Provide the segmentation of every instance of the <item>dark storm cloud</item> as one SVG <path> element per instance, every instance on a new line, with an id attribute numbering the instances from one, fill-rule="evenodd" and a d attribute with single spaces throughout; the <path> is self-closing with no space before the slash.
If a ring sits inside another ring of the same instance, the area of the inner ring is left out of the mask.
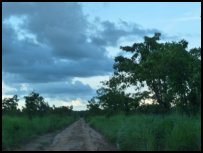
<path id="1" fill-rule="evenodd" d="M 15 31 L 3 24 L 3 33 L 2 38 L 5 45 L 3 45 L 3 71 L 9 73 L 19 74 L 22 76 L 21 81 L 28 82 L 45 82 L 65 80 L 70 77 L 86 77 L 96 75 L 103 75 L 112 71 L 113 60 L 105 56 L 106 49 L 87 42 L 86 37 L 87 22 L 81 10 L 81 6 L 76 3 L 10 3 L 6 5 L 3 5 L 3 20 L 13 15 L 18 16 L 23 15 L 27 16 L 26 24 L 22 25 L 26 30 L 35 35 L 38 42 L 45 45 L 45 48 L 25 39 L 24 40 L 12 39 L 12 38 L 17 35 Z"/>
<path id="2" fill-rule="evenodd" d="M 36 35 L 39 42 L 45 43 L 52 48 L 52 52 L 54 56 L 57 56 L 70 59 L 70 58 L 80 60 L 78 59 L 89 57 L 95 57 L 95 54 L 103 56 L 102 52 L 94 46 L 90 45 L 86 42 L 86 35 L 85 35 L 87 27 L 87 22 L 81 10 L 81 6 L 76 3 L 64 3 L 66 4 L 60 3 L 43 3 L 36 7 L 36 15 L 30 16 L 29 27 L 30 31 Z M 50 9 L 49 13 L 46 12 Z"/>
<path id="3" fill-rule="evenodd" d="M 111 61 L 109 62 L 97 59 L 99 60 L 96 62 L 93 60 L 84 60 L 79 63 L 79 62 L 74 61 L 60 62 L 48 64 L 43 64 L 39 63 L 33 64 L 29 66 L 19 66 L 22 65 L 22 62 L 20 63 L 13 61 L 9 61 L 6 63 L 12 64 L 16 64 L 13 66 L 5 66 L 5 70 L 4 72 L 19 74 L 22 76 L 21 79 L 18 79 L 18 82 L 21 83 L 25 82 L 28 83 L 47 82 L 68 80 L 66 79 L 70 78 L 75 77 L 87 77 L 97 75 L 99 75 L 108 74 L 106 73 L 112 71 L 112 63 Z M 9 81 L 13 81 L 17 82 L 16 78 Z M 12 57 L 15 58 L 17 57 Z"/>
<path id="4" fill-rule="evenodd" d="M 134 35 L 142 37 L 144 35 L 153 33 L 157 30 L 146 30 L 141 28 L 135 24 L 129 24 L 126 22 L 121 21 L 121 27 L 118 27 L 115 23 L 108 21 L 101 21 L 93 23 L 88 22 L 87 18 L 82 11 L 81 5 L 77 3 L 22 3 L 8 3 L 4 2 L 2 8 L 2 61 L 2 73 L 3 81 L 7 84 L 12 85 L 16 84 L 16 88 L 20 90 L 18 85 L 22 83 L 29 83 L 32 87 L 32 89 L 45 94 L 55 95 L 69 93 L 68 95 L 73 97 L 89 95 L 93 92 L 90 87 L 78 82 L 73 86 L 70 82 L 74 77 L 86 77 L 102 75 L 107 75 L 113 71 L 113 59 L 106 56 L 107 55 L 106 46 L 116 46 L 119 39 L 126 36 Z M 24 18 L 23 24 L 19 24 L 17 29 L 7 23 L 3 22 L 7 20 L 11 17 Z M 94 30 L 89 27 L 96 24 L 100 25 L 103 28 L 96 30 L 96 35 L 92 35 L 88 32 Z M 69 82 L 68 84 L 60 83 L 64 81 Z M 17 39 L 20 35 L 23 39 Z M 23 94 L 24 90 L 20 92 Z M 29 37 L 31 34 L 32 38 Z"/>
<path id="5" fill-rule="evenodd" d="M 63 95 L 67 96 L 72 99 L 77 99 L 75 98 L 79 97 L 83 98 L 94 94 L 95 92 L 90 86 L 82 84 L 81 82 L 77 81 L 73 84 L 69 82 L 66 83 L 62 82 L 58 82 L 46 84 L 38 84 L 36 87 L 34 86 L 36 90 L 37 91 L 43 94 L 56 95 L 60 96 L 59 95 L 63 96 Z"/>
<path id="6" fill-rule="evenodd" d="M 60 81 L 65 80 L 72 77 L 86 77 L 96 75 L 102 75 L 112 71 L 113 60 L 111 59 L 99 57 L 91 58 L 84 58 L 79 61 L 78 60 L 54 57 L 51 53 L 50 49 L 45 47 L 41 47 L 27 42 L 21 43 L 24 41 L 15 41 L 11 47 L 6 49 L 6 54 L 3 55 L 2 61 L 3 72 L 12 73 L 12 74 L 21 75 L 18 80 L 15 76 L 10 82 L 29 83 Z"/>
<path id="7" fill-rule="evenodd" d="M 103 21 L 103 22 L 98 19 L 96 19 L 97 25 L 99 21 L 103 28 L 103 30 L 99 30 L 96 37 L 94 36 L 91 37 L 93 43 L 98 45 L 105 46 L 116 46 L 118 41 L 121 37 L 130 36 L 132 35 L 141 37 L 141 38 L 145 36 L 145 35 L 154 34 L 155 32 L 159 32 L 159 30 L 155 29 L 144 29 L 138 25 L 133 23 L 134 24 L 130 24 L 124 21 L 120 21 L 120 27 L 115 25 L 115 23 L 108 21 Z"/>
<path id="8" fill-rule="evenodd" d="M 18 83 L 16 83 L 12 84 L 12 87 L 16 89 L 16 90 L 6 92 L 8 93 L 6 94 L 13 95 L 15 94 L 20 95 L 27 95 L 31 93 L 33 91 L 37 92 L 43 95 L 48 95 L 48 97 L 55 98 L 60 96 L 65 98 L 64 101 L 67 97 L 73 99 L 79 98 L 78 97 L 86 99 L 89 98 L 96 93 L 89 85 L 85 85 L 83 84 L 79 81 L 76 81 L 73 85 L 70 80 L 65 82 L 60 82 L 42 83 L 32 84 L 31 86 L 28 84 L 25 85 L 27 89 L 25 90 L 23 90 L 22 85 L 20 87 Z M 15 91 L 17 90 L 17 92 Z"/>
<path id="9" fill-rule="evenodd" d="M 9 14 L 4 16 L 14 15 L 18 16 L 22 15 L 26 15 L 28 18 L 24 26 L 27 30 L 36 35 L 38 41 L 46 44 L 52 48 L 53 55 L 61 57 L 71 59 L 69 58 L 75 59 L 97 57 L 105 58 L 103 52 L 105 52 L 105 48 L 98 48 L 92 44 L 87 43 L 87 39 L 86 32 L 88 23 L 85 16 L 84 16 L 80 5 L 76 3 L 33 3 L 29 4 L 21 3 L 14 3 L 4 6 L 5 14 Z M 13 8 L 13 4 L 15 7 L 19 7 L 21 9 Z M 25 7 L 31 9 L 22 9 Z M 9 13 L 13 11 L 13 14 Z"/>
<path id="10" fill-rule="evenodd" d="M 8 27 L 2 26 L 2 55 L 4 55 L 4 54 L 9 52 L 7 51 L 12 51 L 12 46 L 11 42 L 14 42 L 16 36 L 13 30 L 14 29 L 12 29 Z"/>

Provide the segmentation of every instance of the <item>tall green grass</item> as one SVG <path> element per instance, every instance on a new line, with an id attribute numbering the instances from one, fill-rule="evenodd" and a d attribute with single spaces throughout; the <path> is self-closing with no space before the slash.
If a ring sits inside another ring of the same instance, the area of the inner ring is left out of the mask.
<path id="1" fill-rule="evenodd" d="M 63 117 L 55 115 L 49 115 L 42 117 L 35 117 L 31 120 L 30 120 L 26 117 L 8 116 L 4 115 L 6 116 L 2 116 L 2 150 L 8 150 L 12 148 L 17 147 L 21 143 L 28 142 L 26 141 L 30 140 L 40 134 L 53 131 L 57 129 L 60 129 L 72 123 L 75 119 L 72 117 Z"/>
<path id="2" fill-rule="evenodd" d="M 86 119 L 90 124 L 92 126 L 99 131 L 109 140 L 116 145 L 119 150 L 150 151 L 178 151 L 201 150 L 201 116 L 195 117 L 191 117 L 174 114 L 165 116 L 155 115 L 143 115 L 133 115 L 129 116 L 119 115 L 108 118 L 102 116 L 90 117 Z"/>

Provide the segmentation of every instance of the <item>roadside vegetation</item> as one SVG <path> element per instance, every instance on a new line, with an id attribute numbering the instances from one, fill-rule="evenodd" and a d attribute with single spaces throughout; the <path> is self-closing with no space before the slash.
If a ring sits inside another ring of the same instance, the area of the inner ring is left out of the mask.
<path id="1" fill-rule="evenodd" d="M 31 120 L 30 120 L 25 116 L 16 116 L 18 117 L 12 116 L 3 116 L 2 119 L 2 149 L 8 150 L 19 146 L 19 144 L 25 143 L 39 135 L 45 133 L 50 132 L 61 129 L 67 126 L 72 123 L 75 119 L 72 117 L 62 117 L 58 115 L 46 115 L 48 116 L 39 117 L 35 117 Z"/>
<path id="2" fill-rule="evenodd" d="M 77 120 L 79 116 L 72 111 L 72 107 L 54 107 L 56 106 L 51 107 L 45 102 L 43 97 L 37 93 L 33 92 L 31 94 L 25 97 L 25 107 L 21 110 L 17 108 L 18 102 L 18 98 L 16 94 L 11 98 L 6 98 L 2 100 L 2 150 L 11 150 L 19 146 L 20 144 L 25 143 L 40 135 L 48 132 L 52 132 L 63 128 L 67 126 Z"/>
<path id="3" fill-rule="evenodd" d="M 89 101 L 87 106 L 88 110 L 85 116 L 86 120 L 95 128 L 101 132 L 109 140 L 121 150 L 173 150 L 177 151 L 190 150 L 201 150 L 201 48 L 193 48 L 188 51 L 188 42 L 184 40 L 177 42 L 166 42 L 160 41 L 161 33 L 155 33 L 153 37 L 144 36 L 144 42 L 139 43 L 135 43 L 131 46 L 121 46 L 120 48 L 124 51 L 122 55 L 115 57 L 114 69 L 114 73 L 108 81 L 102 81 L 103 86 L 97 90 L 97 95 Z M 129 87 L 133 88 L 132 93 L 127 93 L 126 90 Z"/>
<path id="4" fill-rule="evenodd" d="M 113 144 L 120 150 L 135 151 L 187 151 L 189 150 L 194 151 L 201 150 L 201 116 L 195 117 L 190 117 L 183 115 L 177 114 L 173 114 L 164 116 L 160 115 L 141 114 L 133 115 L 128 116 L 122 115 L 117 115 L 107 118 L 104 116 L 89 117 L 87 120 L 89 124 L 103 134 L 107 140 L 108 140 Z"/>

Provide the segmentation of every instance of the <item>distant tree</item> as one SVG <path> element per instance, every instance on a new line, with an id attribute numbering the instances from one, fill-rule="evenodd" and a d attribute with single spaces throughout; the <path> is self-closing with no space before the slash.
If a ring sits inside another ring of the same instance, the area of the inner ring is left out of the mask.
<path id="1" fill-rule="evenodd" d="M 18 102 L 19 100 L 17 95 L 15 95 L 11 98 L 4 98 L 2 101 L 2 109 L 3 113 L 14 113 L 18 111 L 17 106 L 18 106 Z"/>
<path id="2" fill-rule="evenodd" d="M 73 111 L 73 106 L 72 105 L 69 107 L 70 111 Z"/>
<path id="3" fill-rule="evenodd" d="M 38 115 L 42 116 L 49 108 L 49 105 L 48 104 L 44 102 L 44 98 L 43 97 L 39 95 L 39 93 L 32 92 L 30 95 L 24 97 L 25 99 L 25 110 L 27 113 L 30 119 L 32 119 L 33 116 Z"/>
<path id="4" fill-rule="evenodd" d="M 73 111 L 73 106 L 61 106 L 59 107 L 55 107 L 53 111 L 53 113 L 63 116 L 70 115 L 72 115 Z"/>
<path id="5" fill-rule="evenodd" d="M 41 100 L 39 103 L 38 110 L 40 116 L 44 116 L 44 115 L 49 113 L 51 109 L 48 103 L 46 102 L 43 101 L 45 100 Z"/>

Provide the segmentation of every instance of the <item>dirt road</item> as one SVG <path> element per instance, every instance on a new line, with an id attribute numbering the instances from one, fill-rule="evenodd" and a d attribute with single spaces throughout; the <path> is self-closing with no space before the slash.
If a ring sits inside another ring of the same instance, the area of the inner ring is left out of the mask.
<path id="1" fill-rule="evenodd" d="M 48 134 L 41 136 L 29 143 L 25 145 L 21 146 L 19 150 L 24 151 L 22 150 L 29 151 L 33 150 L 37 151 L 41 150 L 42 151 L 111 151 L 116 150 L 116 148 L 110 144 L 105 141 L 103 136 L 99 133 L 90 127 L 84 120 L 85 119 L 80 119 L 62 131 Z"/>

